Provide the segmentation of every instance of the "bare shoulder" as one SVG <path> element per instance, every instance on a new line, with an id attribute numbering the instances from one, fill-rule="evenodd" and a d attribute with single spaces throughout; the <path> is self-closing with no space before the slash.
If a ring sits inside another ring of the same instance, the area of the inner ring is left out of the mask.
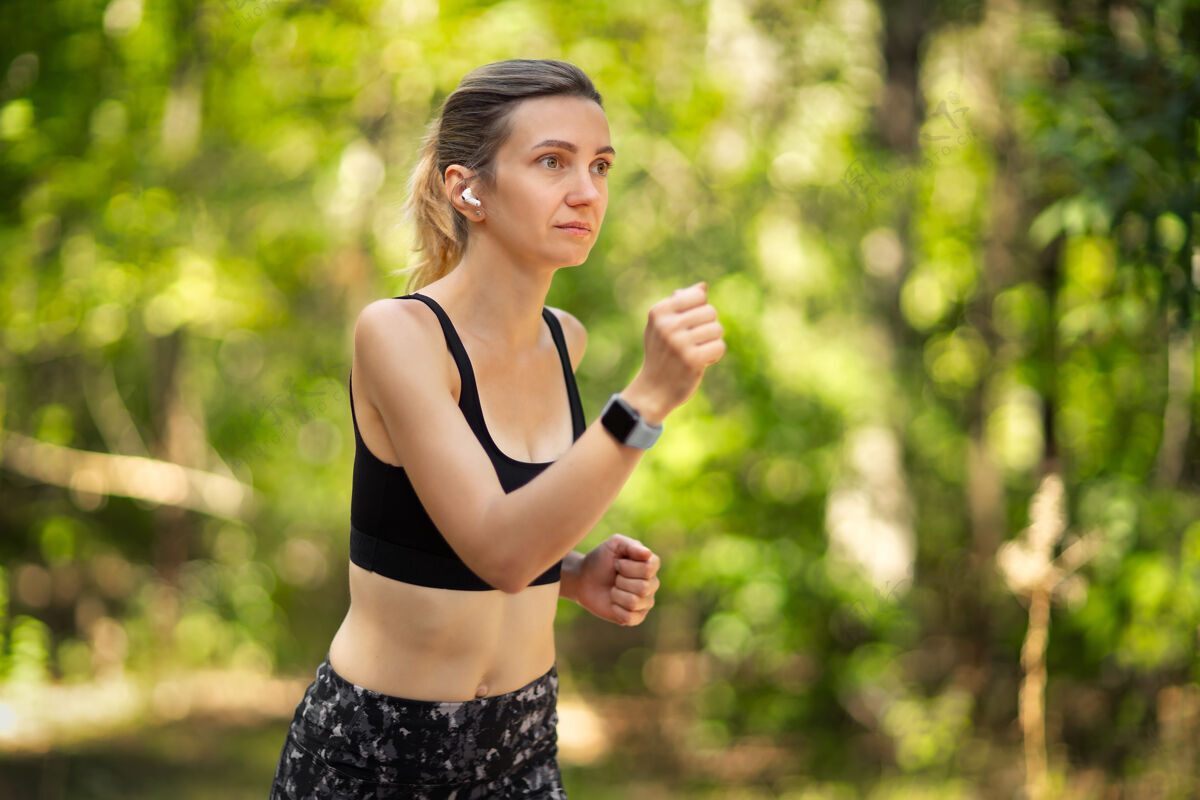
<path id="1" fill-rule="evenodd" d="M 403 365 L 407 373 L 442 373 L 445 365 L 443 336 L 438 322 L 432 311 L 419 302 L 386 298 L 374 301 L 363 308 L 357 319 L 354 331 L 354 345 L 355 367 L 364 371 L 364 377 L 369 381 L 383 371 L 386 365 Z"/>
<path id="2" fill-rule="evenodd" d="M 355 328 L 365 327 L 368 332 L 374 332 L 381 326 L 401 335 L 420 333 L 422 329 L 429 327 L 429 321 L 436 327 L 436 320 L 421 302 L 409 302 L 394 298 L 381 298 L 368 304 L 360 311 Z"/>
<path id="3" fill-rule="evenodd" d="M 586 349 L 587 341 L 587 331 L 584 325 L 572 314 L 562 309 L 547 306 L 559 321 L 562 327 L 573 370 L 577 369 Z"/>

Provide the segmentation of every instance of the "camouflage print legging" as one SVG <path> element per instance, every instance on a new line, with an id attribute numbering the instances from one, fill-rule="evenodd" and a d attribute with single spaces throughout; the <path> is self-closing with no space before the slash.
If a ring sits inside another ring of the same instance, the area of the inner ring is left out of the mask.
<path id="1" fill-rule="evenodd" d="M 428 702 L 389 696 L 354 685 L 333 671 L 327 656 L 295 711 L 276 771 L 270 800 L 353 799 L 471 800 L 501 798 L 566 799 L 557 762 L 556 707 L 558 679 L 555 668 L 524 687 L 509 693 L 463 702 Z"/>

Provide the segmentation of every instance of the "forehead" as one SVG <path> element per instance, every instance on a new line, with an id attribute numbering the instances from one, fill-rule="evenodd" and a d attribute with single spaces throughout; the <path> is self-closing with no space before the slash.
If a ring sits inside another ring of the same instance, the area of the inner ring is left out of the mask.
<path id="1" fill-rule="evenodd" d="M 543 141 L 549 139 L 565 141 L 575 145 L 586 156 L 593 155 L 599 149 L 610 146 L 610 134 L 606 117 L 601 107 L 591 99 L 569 96 L 547 96 L 521 101 L 511 113 L 509 136 L 501 150 L 513 153 L 523 153 Z"/>

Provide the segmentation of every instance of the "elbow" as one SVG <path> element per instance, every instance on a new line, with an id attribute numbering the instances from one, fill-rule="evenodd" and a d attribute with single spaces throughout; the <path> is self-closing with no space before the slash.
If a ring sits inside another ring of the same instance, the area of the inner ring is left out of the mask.
<path id="1" fill-rule="evenodd" d="M 519 593 L 527 588 L 528 584 L 524 582 L 516 582 L 509 580 L 505 581 L 501 581 L 494 585 L 496 589 L 510 595 Z"/>
<path id="2" fill-rule="evenodd" d="M 516 594 L 526 589 L 535 576 L 526 575 L 527 570 L 521 568 L 521 565 L 513 564 L 496 564 L 487 574 L 482 576 L 487 583 L 496 589 L 507 594 Z"/>
<path id="3" fill-rule="evenodd" d="M 498 546 L 500 542 L 506 541 L 506 537 L 496 536 L 485 542 L 476 541 L 474 549 L 474 559 L 466 564 L 475 574 L 491 587 L 507 594 L 516 594 L 525 590 L 538 573 L 529 573 L 530 558 L 527 551 Z M 483 515 L 483 521 L 473 527 L 477 530 L 490 530 L 503 529 L 489 506 L 488 512 Z"/>
<path id="4" fill-rule="evenodd" d="M 516 594 L 528 587 L 529 581 L 523 580 L 522 576 L 506 571 L 497 571 L 490 573 L 477 573 L 489 586 L 506 594 Z"/>
<path id="5" fill-rule="evenodd" d="M 507 594 L 516 594 L 522 592 L 544 571 L 545 566 L 537 570 L 536 562 L 541 558 L 531 553 L 528 547 L 512 543 L 511 538 L 500 532 L 510 529 L 495 512 L 493 506 L 489 506 L 481 521 L 472 527 L 476 530 L 488 530 L 496 533 L 483 541 L 477 537 L 472 541 L 471 559 L 463 559 L 471 570 L 491 587 Z"/>
<path id="6" fill-rule="evenodd" d="M 527 588 L 537 574 L 529 574 L 529 567 L 527 559 L 523 564 L 518 556 L 503 559 L 497 558 L 486 564 L 480 564 L 475 573 L 490 586 L 507 594 L 516 594 Z"/>

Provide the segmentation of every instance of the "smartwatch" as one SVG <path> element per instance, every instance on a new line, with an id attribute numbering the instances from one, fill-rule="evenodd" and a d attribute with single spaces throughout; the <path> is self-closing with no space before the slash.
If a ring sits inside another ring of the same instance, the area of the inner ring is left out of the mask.
<path id="1" fill-rule="evenodd" d="M 613 393 L 602 410 L 601 419 L 602 424 L 617 441 L 625 445 L 644 450 L 650 448 L 662 433 L 662 425 L 649 425 L 636 410 L 629 405 L 619 393 Z"/>

